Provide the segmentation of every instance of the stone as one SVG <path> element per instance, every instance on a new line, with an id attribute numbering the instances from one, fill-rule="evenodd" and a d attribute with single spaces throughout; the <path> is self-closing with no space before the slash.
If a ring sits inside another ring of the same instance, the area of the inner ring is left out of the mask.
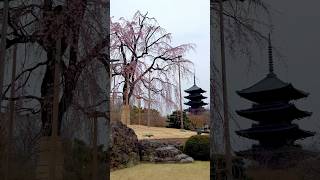
<path id="1" fill-rule="evenodd" d="M 154 162 L 155 162 L 156 153 L 156 149 L 168 146 L 172 146 L 181 151 L 183 146 L 181 143 L 170 142 L 166 142 L 155 140 L 140 140 L 139 142 L 139 146 L 141 161 Z"/>
<path id="2" fill-rule="evenodd" d="M 174 156 L 181 154 L 181 151 L 176 148 L 172 146 L 165 146 L 167 147 L 162 147 L 158 148 L 154 151 L 156 151 L 156 156 L 160 158 L 172 157 L 176 157 Z"/>
<path id="3" fill-rule="evenodd" d="M 139 143 L 139 148 L 141 161 L 154 162 L 155 162 L 155 157 L 156 157 L 155 153 L 155 149 L 160 148 L 158 147 L 163 147 L 167 145 L 166 143 L 160 142 L 149 140 L 141 140 Z"/>
<path id="4" fill-rule="evenodd" d="M 182 159 L 181 158 L 180 163 L 190 163 L 194 162 L 194 159 L 191 157 L 187 157 L 187 158 Z"/>
<path id="5" fill-rule="evenodd" d="M 110 159 L 110 167 L 112 170 L 117 169 L 134 166 L 134 165 L 138 164 L 140 160 L 139 149 L 139 145 L 137 136 L 134 131 L 130 128 L 129 128 L 121 122 L 120 121 L 116 121 L 111 123 L 111 133 L 110 140 L 111 144 Z"/>
<path id="6" fill-rule="evenodd" d="M 179 151 L 180 145 L 181 144 L 172 143 L 162 142 L 151 140 L 142 140 L 139 142 L 139 146 L 141 161 L 153 162 L 162 163 L 190 163 L 194 161 L 191 157 L 185 154 L 180 150 Z"/>
<path id="7" fill-rule="evenodd" d="M 175 159 L 178 161 L 182 161 L 180 160 L 185 159 L 189 157 L 188 155 L 181 153 L 183 154 L 179 154 L 175 156 Z"/>
<path id="8" fill-rule="evenodd" d="M 175 163 L 184 163 L 193 162 L 193 159 L 187 155 L 182 153 L 182 152 L 175 147 L 173 146 L 167 145 L 169 146 L 158 148 L 154 151 L 156 151 L 155 156 L 156 154 L 155 161 L 156 162 Z"/>

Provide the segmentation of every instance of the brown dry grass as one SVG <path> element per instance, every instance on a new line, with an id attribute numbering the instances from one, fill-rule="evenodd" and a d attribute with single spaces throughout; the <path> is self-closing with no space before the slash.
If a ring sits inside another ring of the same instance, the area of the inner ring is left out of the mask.
<path id="1" fill-rule="evenodd" d="M 208 161 L 195 161 L 194 163 L 186 164 L 142 164 L 129 168 L 118 170 L 111 172 L 111 180 L 210 180 L 209 174 L 210 164 Z"/>
<path id="2" fill-rule="evenodd" d="M 183 131 L 179 129 L 170 128 L 156 127 L 150 127 L 139 125 L 129 125 L 128 127 L 132 128 L 135 132 L 138 137 L 139 140 L 144 139 L 172 139 L 176 138 L 177 139 L 188 138 L 192 136 L 197 134 L 196 132 L 192 131 L 185 130 Z M 146 135 L 152 135 L 151 137 L 147 137 Z"/>

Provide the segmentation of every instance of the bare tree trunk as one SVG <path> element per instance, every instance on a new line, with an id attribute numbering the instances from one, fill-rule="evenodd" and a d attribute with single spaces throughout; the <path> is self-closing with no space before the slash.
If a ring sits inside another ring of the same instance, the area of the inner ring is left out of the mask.
<path id="1" fill-rule="evenodd" d="M 51 147 L 51 156 L 50 169 L 49 174 L 50 172 L 50 178 L 51 180 L 55 180 L 57 179 L 56 174 L 57 176 L 56 165 L 57 165 L 56 160 L 56 149 L 58 137 L 58 131 L 59 111 L 59 91 L 60 70 L 59 66 L 60 66 L 61 43 L 61 38 L 59 38 L 56 45 L 56 56 L 55 61 L 54 80 L 54 90 L 53 95 L 54 93 L 53 102 L 53 112 L 51 137 L 52 146 Z"/>
<path id="2" fill-rule="evenodd" d="M 4 0 L 3 3 L 3 17 L 1 34 L 1 38 L 0 57 L 0 118 L 3 122 L 3 120 L 7 120 L 5 113 L 2 113 L 2 96 L 4 80 L 5 58 L 6 60 L 6 40 L 7 32 L 8 20 L 9 2 L 8 0 Z M 0 157 L 1 163 L 5 168 L 6 166 L 6 156 L 3 160 L 1 156 Z M 8 178 L 6 172 L 6 170 L 4 170 L 4 179 L 7 180 Z M 5 123 L 3 123 L 4 125 L 5 127 Z M 7 154 L 5 153 L 4 153 L 4 155 Z M 1 121 L 0 124 L 1 126 Z M 5 152 L 5 148 L 4 151 Z"/>
<path id="3" fill-rule="evenodd" d="M 141 125 L 141 98 L 139 98 L 139 102 L 137 103 L 139 103 L 138 107 L 139 105 L 138 110 L 138 122 L 139 120 L 138 124 Z"/>
<path id="4" fill-rule="evenodd" d="M 2 119 L 2 98 L 3 87 L 4 79 L 5 57 L 6 59 L 6 38 L 7 34 L 8 18 L 9 4 L 9 0 L 4 0 L 3 5 L 3 16 L 1 37 L 1 41 L 0 63 L 0 118 Z"/>
<path id="5" fill-rule="evenodd" d="M 111 73 L 110 68 L 111 67 L 105 69 L 110 72 L 105 73 L 107 74 L 106 78 L 107 95 L 106 100 L 107 98 L 106 114 L 107 119 L 106 120 L 107 136 L 106 147 L 107 151 L 106 158 L 106 180 L 110 180 L 110 144 L 111 146 L 110 141 L 111 132 L 110 123 L 111 122 L 110 115 L 110 96 L 109 96 L 111 88 L 111 83 L 110 81 L 112 77 L 112 71 Z M 107 42 L 108 46 L 107 49 L 111 48 L 110 47 L 110 25 L 109 27 L 110 21 L 110 0 L 106 0 L 106 8 L 102 8 L 102 9 L 106 9 L 103 14 L 106 14 L 107 17 L 106 18 L 108 26 L 105 32 L 107 33 L 106 36 L 108 38 Z M 108 61 L 107 63 L 110 67 L 110 52 L 109 51 L 107 57 L 106 57 Z"/>
<path id="6" fill-rule="evenodd" d="M 182 104 L 182 99 L 181 84 L 181 79 L 180 75 L 181 77 L 180 72 L 181 74 L 180 69 L 180 59 L 179 57 L 178 66 L 178 71 L 179 87 L 179 98 L 180 108 L 179 106 L 180 110 L 180 115 L 181 129 L 184 129 L 183 117 Z"/>
<path id="7" fill-rule="evenodd" d="M 113 62 L 111 62 L 110 67 L 110 80 L 114 79 L 113 80 L 113 88 L 115 89 L 115 87 L 116 82 L 115 81 L 116 79 L 112 77 L 112 74 Z M 113 109 L 115 105 L 115 94 L 116 96 L 115 90 L 114 90 L 113 89 L 112 96 L 112 105 Z"/>
<path id="8" fill-rule="evenodd" d="M 126 99 L 125 110 L 125 114 L 126 124 L 129 125 L 130 125 L 130 113 L 129 98 L 129 87 L 126 92 Z"/>
<path id="9" fill-rule="evenodd" d="M 123 100 L 121 116 L 121 120 L 124 124 L 129 125 L 130 125 L 130 111 L 129 100 L 130 96 L 129 93 L 130 89 L 130 85 L 129 78 L 125 78 L 125 83 L 123 89 L 124 94 L 123 95 Z"/>
<path id="10" fill-rule="evenodd" d="M 97 116 L 94 116 L 93 121 L 93 142 L 92 165 L 92 180 L 97 180 L 98 178 L 98 166 L 99 168 L 98 161 L 98 156 L 97 143 L 98 131 Z M 101 8 L 100 6 L 101 0 L 99 0 L 97 5 L 97 1 L 96 3 L 95 6 L 95 10 L 97 13 L 97 17 L 99 29 L 100 32 L 103 32 L 103 28 L 100 23 L 102 23 L 101 18 L 101 14 L 99 10 Z M 92 97 L 93 104 L 96 104 L 96 98 L 94 97 Z M 111 71 L 112 65 L 111 65 L 109 69 L 110 73 L 112 73 Z M 100 38 L 103 38 L 103 36 L 100 36 Z M 108 97 L 110 94 L 111 93 L 108 93 Z"/>
<path id="11" fill-rule="evenodd" d="M 9 179 L 11 168 L 11 160 L 13 149 L 12 150 L 13 137 L 12 139 L 13 133 L 13 125 L 15 117 L 15 100 L 11 99 L 10 104 L 10 112 L 8 126 L 7 128 L 9 132 L 8 131 L 6 150 L 6 160 L 5 165 L 6 163 L 5 170 L 5 175 L 4 179 L 6 180 Z M 17 48 L 17 44 L 14 45 L 13 56 L 12 67 L 11 86 L 11 92 L 10 97 L 13 98 L 15 97 L 15 84 L 16 70 L 16 66 Z"/>
<path id="12" fill-rule="evenodd" d="M 220 37 L 221 49 L 220 47 L 221 53 L 221 59 L 222 77 L 223 97 L 224 120 L 224 131 L 225 151 L 226 166 L 227 174 L 227 179 L 229 180 L 233 179 L 232 172 L 232 161 L 231 146 L 230 141 L 229 122 L 228 105 L 227 84 L 226 70 L 225 51 L 224 30 L 223 9 L 223 4 L 222 0 L 219 0 L 219 6 L 220 26 Z"/>
<path id="13" fill-rule="evenodd" d="M 69 23 L 71 24 L 71 42 L 69 50 L 70 55 L 68 68 L 63 72 L 68 72 L 65 75 L 66 82 L 63 91 L 59 104 L 58 127 L 58 135 L 60 134 L 61 124 L 63 116 L 71 104 L 72 102 L 77 81 L 80 75 L 83 68 L 82 66 L 78 64 L 78 47 L 80 36 L 80 32 L 81 22 L 79 22 L 83 20 L 87 4 L 87 0 L 82 0 L 81 6 L 76 9 L 72 9 L 75 7 L 70 7 L 70 13 L 76 10 L 79 15 L 76 20 L 72 19 Z M 56 39 L 53 39 L 47 36 L 46 43 L 43 45 L 47 52 L 47 60 L 49 61 L 44 78 L 42 82 L 41 91 L 41 96 L 45 99 L 41 105 L 41 111 L 42 127 L 43 135 L 50 136 L 51 132 L 52 114 L 52 105 L 47 102 L 52 102 L 53 86 L 52 88 L 53 81 L 55 54 L 54 47 L 56 43 Z M 51 20 L 58 18 L 57 16 L 50 17 L 50 12 L 52 8 L 52 1 L 48 0 L 44 0 L 44 9 L 43 18 L 48 22 L 44 23 L 44 30 L 47 30 L 51 28 L 50 25 L 52 24 Z M 61 42 L 61 52 L 60 57 L 66 50 L 68 45 L 66 39 L 65 34 L 62 33 Z M 77 0 L 70 0 L 68 5 L 73 4 L 77 2 Z M 64 15 L 65 11 L 58 15 Z M 65 21 L 60 23 L 66 23 Z"/>
<path id="14" fill-rule="evenodd" d="M 150 127 L 150 117 L 151 119 L 150 115 L 151 116 L 150 112 L 151 104 L 151 89 L 150 91 L 151 85 L 151 75 L 149 71 L 149 81 L 148 96 L 148 104 L 147 119 L 147 126 Z"/>
<path id="15" fill-rule="evenodd" d="M 214 131 L 215 133 L 214 124 L 214 115 L 215 111 L 214 109 L 215 103 L 213 94 L 215 93 L 214 90 L 214 85 L 215 81 L 214 74 L 214 40 L 213 36 L 214 28 L 214 14 L 213 7 L 212 9 L 213 4 L 212 0 L 210 0 L 210 179 L 212 180 L 216 180 L 217 177 L 216 172 L 216 163 L 214 157 L 215 152 L 214 151 L 215 142 Z"/>
<path id="16" fill-rule="evenodd" d="M 97 143 L 98 132 L 97 123 L 97 119 L 96 115 L 93 119 L 93 150 L 92 157 L 93 155 L 92 168 L 92 180 L 97 180 L 98 178 L 98 161 L 97 156 L 98 158 Z"/>

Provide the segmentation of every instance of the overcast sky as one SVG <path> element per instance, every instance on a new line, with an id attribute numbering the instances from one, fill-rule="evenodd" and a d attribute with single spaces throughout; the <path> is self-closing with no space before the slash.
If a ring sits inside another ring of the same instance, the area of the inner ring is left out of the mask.
<path id="1" fill-rule="evenodd" d="M 143 13 L 148 12 L 148 15 L 157 19 L 159 25 L 166 29 L 167 32 L 172 33 L 173 38 L 172 42 L 174 45 L 178 45 L 188 43 L 192 43 L 196 45 L 195 51 L 189 51 L 186 57 L 195 64 L 196 78 L 196 82 L 198 86 L 207 91 L 205 94 L 208 98 L 204 101 L 209 102 L 209 67 L 210 33 L 209 29 L 210 11 L 208 4 L 209 0 L 203 0 L 199 1 L 193 0 L 162 0 L 158 1 L 152 0 L 111 0 L 110 10 L 110 14 L 116 19 L 123 17 L 130 19 L 138 9 Z M 182 82 L 182 89 L 185 90 L 193 85 L 193 76 L 188 79 L 184 79 Z M 183 91 L 183 96 L 187 95 Z"/>

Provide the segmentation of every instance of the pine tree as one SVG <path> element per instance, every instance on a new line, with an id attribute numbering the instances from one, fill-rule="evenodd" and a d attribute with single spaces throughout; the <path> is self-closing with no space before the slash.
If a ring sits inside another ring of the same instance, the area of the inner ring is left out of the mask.
<path id="1" fill-rule="evenodd" d="M 167 120 L 168 126 L 166 127 L 171 128 L 175 128 L 180 129 L 181 127 L 180 117 L 181 115 L 180 111 L 173 111 L 172 114 L 167 116 Z M 190 128 L 190 121 L 185 111 L 183 113 L 183 117 L 184 129 L 185 129 L 189 130 Z"/>

